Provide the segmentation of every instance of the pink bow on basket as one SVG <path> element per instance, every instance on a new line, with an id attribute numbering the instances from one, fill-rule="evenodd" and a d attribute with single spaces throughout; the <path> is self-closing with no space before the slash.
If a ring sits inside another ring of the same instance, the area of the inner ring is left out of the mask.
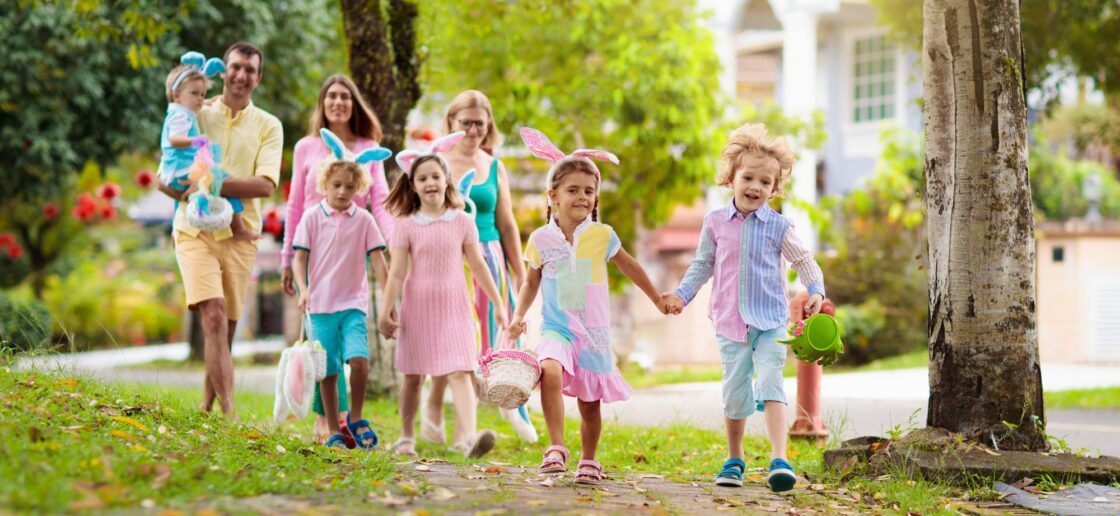
<path id="1" fill-rule="evenodd" d="M 613 154 L 604 150 L 578 149 L 569 154 L 565 154 L 540 131 L 523 126 L 519 131 L 524 144 L 533 155 L 551 162 L 555 163 L 567 158 L 585 158 L 593 160 L 606 161 L 618 165 L 620 160 Z M 597 179 L 601 178 L 598 168 L 592 160 L 591 164 Z M 551 168 L 548 175 L 550 183 L 553 170 Z"/>
<path id="2" fill-rule="evenodd" d="M 490 375 L 488 365 L 496 360 L 505 359 L 512 359 L 524 362 L 533 366 L 538 376 L 540 373 L 540 367 L 538 362 L 534 353 L 511 348 L 509 344 L 511 340 L 506 331 L 500 331 L 499 341 L 500 345 L 496 348 L 488 348 L 484 354 L 479 358 L 479 365 L 483 378 Z"/>

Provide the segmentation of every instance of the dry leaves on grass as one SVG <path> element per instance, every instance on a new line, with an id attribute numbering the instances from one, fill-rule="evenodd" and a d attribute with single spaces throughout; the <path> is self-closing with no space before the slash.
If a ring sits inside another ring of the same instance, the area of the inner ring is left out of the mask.
<path id="1" fill-rule="evenodd" d="M 380 496 L 374 492 L 369 492 L 367 496 L 370 500 L 391 506 L 400 506 L 409 503 L 408 499 L 394 497 L 387 489 Z"/>
<path id="2" fill-rule="evenodd" d="M 454 498 L 458 495 L 446 488 L 441 487 L 436 489 L 433 493 L 428 496 L 429 499 L 435 501 L 440 502 L 449 500 Z"/>

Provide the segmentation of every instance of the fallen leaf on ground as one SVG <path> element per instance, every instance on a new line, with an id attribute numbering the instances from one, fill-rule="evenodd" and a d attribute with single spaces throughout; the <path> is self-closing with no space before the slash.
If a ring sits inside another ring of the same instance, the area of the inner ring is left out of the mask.
<path id="1" fill-rule="evenodd" d="M 440 487 L 433 493 L 428 498 L 434 501 L 446 501 L 454 498 L 458 495 L 446 488 Z"/>
<path id="2" fill-rule="evenodd" d="M 421 464 L 422 465 L 417 465 L 415 468 L 416 471 L 420 471 L 425 472 L 432 470 L 429 466 Z"/>
<path id="3" fill-rule="evenodd" d="M 78 381 L 74 379 L 64 379 L 59 382 L 60 383 L 67 386 L 74 386 L 78 384 Z"/>
<path id="4" fill-rule="evenodd" d="M 133 418 L 125 416 L 118 416 L 112 416 L 111 419 L 126 424 L 144 432 L 148 432 L 148 427 L 139 421 Z"/>
<path id="5" fill-rule="evenodd" d="M 647 462 L 649 462 L 648 461 L 645 455 L 640 453 L 634 455 L 634 461 L 638 463 Z"/>
<path id="6" fill-rule="evenodd" d="M 119 430 L 110 430 L 110 435 L 123 439 L 127 441 L 133 441 L 136 437 L 127 432 Z"/>
<path id="7" fill-rule="evenodd" d="M 373 492 L 368 493 L 368 497 L 373 500 L 387 505 L 396 506 L 408 504 L 408 500 L 394 497 L 390 492 L 385 490 L 382 497 Z"/>
<path id="8" fill-rule="evenodd" d="M 167 481 L 171 478 L 172 471 L 169 465 L 165 464 L 157 464 L 155 467 L 156 474 L 153 480 L 152 488 L 158 490 L 165 486 Z"/>
<path id="9" fill-rule="evenodd" d="M 525 505 L 534 506 L 542 506 L 547 504 L 547 501 L 543 500 L 528 500 L 524 502 Z"/>
<path id="10" fill-rule="evenodd" d="M 555 484 L 555 480 L 553 477 L 549 477 L 537 483 L 540 485 L 546 487 L 553 487 Z"/>
<path id="11" fill-rule="evenodd" d="M 409 496 L 414 496 L 418 494 L 420 490 L 414 483 L 405 481 L 406 482 L 400 482 L 396 485 L 403 493 Z"/>
<path id="12" fill-rule="evenodd" d="M 285 453 L 286 451 L 286 450 L 283 446 L 279 445 L 277 445 L 276 448 L 277 452 L 281 453 Z"/>
<path id="13" fill-rule="evenodd" d="M 577 496 L 575 499 L 578 501 L 586 502 L 593 501 L 593 498 L 589 496 L 583 495 L 585 496 Z"/>
<path id="14" fill-rule="evenodd" d="M 500 466 L 489 466 L 484 469 L 484 472 L 488 474 L 500 474 L 509 471 L 505 468 Z"/>

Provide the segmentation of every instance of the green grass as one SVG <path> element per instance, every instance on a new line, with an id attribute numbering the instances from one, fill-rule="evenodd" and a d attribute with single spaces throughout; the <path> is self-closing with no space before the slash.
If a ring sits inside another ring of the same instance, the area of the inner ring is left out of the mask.
<path id="1" fill-rule="evenodd" d="M 400 479 L 393 469 L 396 459 L 387 454 L 328 450 L 309 441 L 312 417 L 275 428 L 271 423 L 272 396 L 242 391 L 235 396 L 241 423 L 230 423 L 217 416 L 203 416 L 195 409 L 201 394 L 197 389 L 161 388 L 147 385 L 111 384 L 53 374 L 20 372 L 0 367 L 0 452 L 14 460 L 0 461 L 0 507 L 20 511 L 65 511 L 70 509 L 159 507 L 185 509 L 222 506 L 223 500 L 269 493 L 327 501 L 362 495 Z M 654 427 L 626 426 L 607 420 L 597 456 L 609 472 L 660 474 L 673 481 L 708 483 L 726 456 L 723 432 L 676 424 Z M 790 460 L 815 484 L 833 492 L 842 487 L 881 507 L 937 513 L 960 491 L 949 487 L 896 477 L 842 481 L 838 473 L 826 471 L 820 447 L 796 440 L 789 447 Z M 499 432 L 499 445 L 482 461 L 537 467 L 544 445 L 519 442 L 494 408 L 481 407 L 478 426 Z M 400 435 L 396 404 L 393 400 L 377 400 L 367 405 L 365 416 L 372 421 L 385 449 Z M 745 439 L 749 476 L 761 474 L 769 459 L 769 443 L 763 436 L 751 435 Z M 417 445 L 421 456 L 458 464 L 473 463 L 447 448 L 422 442 Z M 579 449 L 578 420 L 566 421 L 565 438 L 575 460 Z M 796 494 L 791 502 L 808 507 L 820 503 L 820 499 Z M 544 431 L 539 414 L 534 417 L 539 430 Z M 449 406 L 446 416 L 450 430 L 452 415 Z"/>
<path id="2" fill-rule="evenodd" d="M 1045 408 L 1050 409 L 1111 409 L 1120 408 L 1120 387 L 1103 388 L 1063 391 L 1046 392 L 1044 395 L 1045 399 Z"/>
<path id="3" fill-rule="evenodd" d="M 191 371 L 204 369 L 204 363 L 200 361 L 194 361 L 171 359 L 158 359 L 150 361 L 126 365 L 121 367 L 122 369 L 145 370 L 172 370 Z M 261 366 L 273 366 L 278 363 L 280 352 L 266 352 L 233 357 L 234 368 Z"/>

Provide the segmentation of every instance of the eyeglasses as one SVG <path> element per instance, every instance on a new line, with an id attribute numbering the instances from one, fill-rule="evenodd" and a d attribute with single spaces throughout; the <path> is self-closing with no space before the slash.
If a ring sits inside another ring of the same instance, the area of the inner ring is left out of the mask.
<path id="1" fill-rule="evenodd" d="M 457 122 L 458 126 L 465 130 L 469 129 L 473 127 L 477 127 L 478 129 L 482 129 L 486 126 L 486 122 L 481 120 L 458 120 Z"/>

